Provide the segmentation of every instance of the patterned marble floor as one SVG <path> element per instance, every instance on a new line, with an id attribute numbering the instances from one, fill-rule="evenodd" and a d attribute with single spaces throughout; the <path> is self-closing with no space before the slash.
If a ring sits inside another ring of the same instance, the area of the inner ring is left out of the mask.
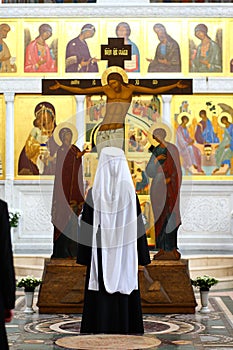
<path id="1" fill-rule="evenodd" d="M 233 350 L 233 291 L 216 291 L 210 293 L 209 304 L 210 313 L 206 314 L 199 313 L 200 307 L 199 294 L 196 295 L 198 305 L 195 314 L 148 314 L 144 315 L 144 320 L 145 336 L 152 337 L 157 337 L 161 342 L 158 347 L 152 347 L 149 349 L 170 350 L 191 350 L 195 349 L 202 350 Z M 39 314 L 36 306 L 37 298 L 37 292 L 34 298 L 34 314 L 30 315 L 24 313 L 25 305 L 23 291 L 17 291 L 17 298 L 15 316 L 12 322 L 7 326 L 8 338 L 11 350 L 60 350 L 65 348 L 56 345 L 55 341 L 62 337 L 79 335 L 81 315 L 73 314 Z"/>

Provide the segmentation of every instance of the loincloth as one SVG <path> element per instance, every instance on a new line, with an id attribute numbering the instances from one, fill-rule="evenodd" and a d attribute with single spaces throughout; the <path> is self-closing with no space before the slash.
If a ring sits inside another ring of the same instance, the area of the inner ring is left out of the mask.
<path id="1" fill-rule="evenodd" d="M 96 147 L 99 155 L 103 147 L 115 147 L 119 148 L 124 149 L 124 128 L 119 128 L 117 129 L 113 129 L 100 131 L 100 130 L 97 131 L 96 142 Z"/>

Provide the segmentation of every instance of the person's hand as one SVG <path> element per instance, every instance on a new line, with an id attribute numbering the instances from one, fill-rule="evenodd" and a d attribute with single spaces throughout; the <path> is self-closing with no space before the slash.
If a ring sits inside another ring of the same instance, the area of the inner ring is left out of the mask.
<path id="1" fill-rule="evenodd" d="M 48 151 L 47 147 L 40 147 L 40 154 L 39 156 L 41 160 L 48 159 L 50 155 L 49 151 Z"/>
<path id="2" fill-rule="evenodd" d="M 77 201 L 73 200 L 71 200 L 69 204 L 71 209 L 72 209 L 73 212 L 77 212 L 76 211 L 78 207 Z"/>
<path id="3" fill-rule="evenodd" d="M 166 59 L 158 59 L 159 63 L 163 64 L 168 65 L 168 60 Z"/>
<path id="4" fill-rule="evenodd" d="M 7 323 L 11 322 L 11 321 L 13 318 L 14 314 L 13 310 L 6 309 L 4 313 L 4 317 L 5 323 Z"/>
<path id="5" fill-rule="evenodd" d="M 225 149 L 230 148 L 230 144 L 229 144 L 225 146 Z"/>
<path id="6" fill-rule="evenodd" d="M 167 158 L 168 157 L 164 154 L 160 154 L 162 155 L 158 155 L 155 159 L 155 163 L 157 163 L 158 160 L 163 160 Z"/>
<path id="7" fill-rule="evenodd" d="M 89 153 L 90 152 L 90 148 L 89 147 L 91 146 L 87 145 L 84 145 L 84 149 L 85 153 Z"/>
<path id="8" fill-rule="evenodd" d="M 56 90 L 60 88 L 61 86 L 61 85 L 56 79 L 55 81 L 56 83 L 48 88 L 51 90 Z"/>
<path id="9" fill-rule="evenodd" d="M 88 66 L 92 59 L 91 58 L 86 61 L 83 59 L 85 58 L 83 58 L 80 63 L 80 65 L 81 67 L 86 66 Z"/>
<path id="10" fill-rule="evenodd" d="M 81 151 L 77 151 L 76 158 L 78 158 L 82 157 L 83 153 Z"/>
<path id="11" fill-rule="evenodd" d="M 40 58 L 38 62 L 39 67 L 40 66 L 46 63 L 46 60 L 42 58 Z"/>
<path id="12" fill-rule="evenodd" d="M 177 82 L 176 87 L 178 88 L 182 88 L 180 89 L 185 88 L 187 87 L 187 84 L 182 83 L 182 80 L 181 80 Z"/>
<path id="13" fill-rule="evenodd" d="M 77 153 L 76 157 L 79 158 L 83 156 L 84 154 L 88 152 L 88 151 L 89 150 L 85 149 L 82 151 L 77 151 Z"/>
<path id="14" fill-rule="evenodd" d="M 208 68 L 209 62 L 206 60 L 200 60 L 200 64 L 201 63 L 207 66 Z"/>
<path id="15" fill-rule="evenodd" d="M 145 59 L 149 62 L 152 62 L 154 60 L 147 58 Z"/>
<path id="16" fill-rule="evenodd" d="M 98 59 L 95 57 L 91 59 L 91 62 L 92 64 L 100 61 L 100 59 Z"/>
<path id="17" fill-rule="evenodd" d="M 80 215 L 81 212 L 84 204 L 83 200 L 82 202 L 79 202 L 77 206 L 77 215 Z"/>
<path id="18" fill-rule="evenodd" d="M 169 177 L 170 178 L 165 178 L 165 184 L 167 184 L 171 182 L 171 178 Z"/>
<path id="19" fill-rule="evenodd" d="M 194 144 L 194 140 L 191 141 L 187 144 L 192 145 Z"/>
<path id="20" fill-rule="evenodd" d="M 160 154 L 162 155 L 158 155 L 157 158 L 158 160 L 162 160 L 167 158 L 168 157 L 164 154 Z"/>
<path id="21" fill-rule="evenodd" d="M 56 157 L 52 156 L 48 153 L 47 157 L 46 155 L 46 160 L 49 162 L 54 162 L 54 158 Z"/>

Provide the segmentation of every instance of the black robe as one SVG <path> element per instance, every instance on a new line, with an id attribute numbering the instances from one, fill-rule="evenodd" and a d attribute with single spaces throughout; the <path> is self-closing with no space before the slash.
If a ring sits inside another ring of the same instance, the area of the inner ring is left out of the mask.
<path id="1" fill-rule="evenodd" d="M 11 242 L 10 229 L 8 210 L 7 205 L 4 201 L 0 200 L 0 350 L 8 350 L 8 345 L 6 332 L 5 325 L 5 313 L 9 310 L 14 309 L 15 303 L 15 292 L 16 288 L 15 279 L 15 275 L 13 263 L 13 258 Z"/>
<path id="2" fill-rule="evenodd" d="M 86 333 L 125 334 L 143 334 L 144 332 L 140 296 L 140 290 L 134 290 L 130 295 L 122 294 L 118 292 L 110 294 L 106 291 L 103 280 L 102 265 L 101 248 L 97 248 L 98 261 L 99 291 L 88 290 L 88 284 L 89 284 L 92 249 L 91 249 L 93 229 L 93 209 L 92 190 L 90 189 L 87 195 L 86 201 L 84 205 L 81 222 L 81 227 L 78 242 L 77 263 L 87 266 L 85 289 L 84 306 L 80 333 Z M 146 265 L 150 263 L 150 259 L 144 225 L 142 218 L 139 201 L 136 194 L 137 202 L 138 228 L 137 251 L 138 249 L 138 261 L 139 265 Z M 101 233 L 100 229 L 97 235 L 97 243 Z"/>

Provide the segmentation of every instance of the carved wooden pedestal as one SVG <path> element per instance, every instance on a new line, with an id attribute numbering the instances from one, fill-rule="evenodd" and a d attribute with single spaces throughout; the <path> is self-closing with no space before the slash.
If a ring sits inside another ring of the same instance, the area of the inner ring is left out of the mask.
<path id="1" fill-rule="evenodd" d="M 188 260 L 181 260 L 177 261 L 170 260 L 168 261 L 153 261 L 146 267 L 139 267 L 139 278 L 141 294 L 142 309 L 143 313 L 195 313 L 196 302 L 190 281 L 188 267 Z M 82 313 L 84 297 L 85 273 L 86 269 L 84 266 L 76 264 L 75 259 L 47 259 L 45 263 L 43 282 L 40 288 L 38 299 L 39 313 Z"/>
<path id="2" fill-rule="evenodd" d="M 143 313 L 195 313 L 195 308 L 197 305 L 190 279 L 188 265 L 188 260 L 181 259 L 177 261 L 171 260 L 155 260 L 149 265 L 145 267 L 139 267 L 139 278 L 141 294 L 141 302 Z"/>
<path id="3" fill-rule="evenodd" d="M 83 308 L 86 267 L 76 263 L 76 259 L 46 259 L 43 276 L 43 281 L 40 287 L 37 304 L 40 313 L 81 313 Z"/>

